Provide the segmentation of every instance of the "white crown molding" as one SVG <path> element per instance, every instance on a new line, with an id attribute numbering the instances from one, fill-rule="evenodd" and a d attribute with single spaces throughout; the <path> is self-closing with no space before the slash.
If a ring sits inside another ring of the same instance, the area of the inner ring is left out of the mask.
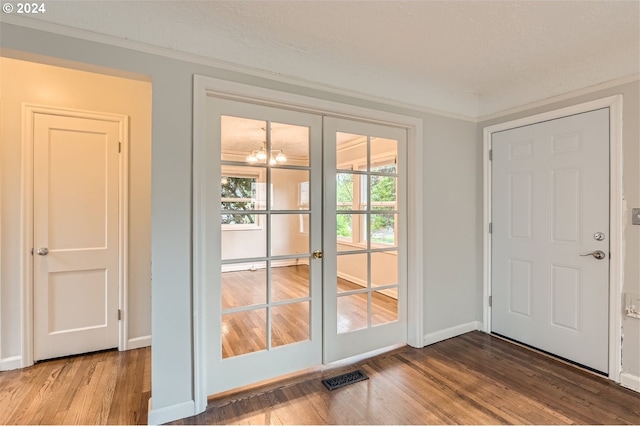
<path id="1" fill-rule="evenodd" d="M 627 76 L 615 79 L 562 94 L 548 98 L 532 102 L 522 105 L 497 112 L 478 117 L 476 120 L 477 123 L 483 122 L 499 118 L 540 107 L 570 99 L 608 89 L 614 87 L 640 80 L 640 73 L 636 73 Z"/>
<path id="2" fill-rule="evenodd" d="M 437 109 L 415 104 L 374 96 L 360 92 L 269 71 L 233 63 L 219 59 L 215 59 L 199 55 L 157 46 L 145 43 L 93 32 L 35 19 L 3 14 L 1 23 L 5 23 L 31 29 L 113 46 L 192 63 L 234 72 L 287 84 L 358 99 L 403 109 L 471 122 L 478 122 L 475 117 Z"/>

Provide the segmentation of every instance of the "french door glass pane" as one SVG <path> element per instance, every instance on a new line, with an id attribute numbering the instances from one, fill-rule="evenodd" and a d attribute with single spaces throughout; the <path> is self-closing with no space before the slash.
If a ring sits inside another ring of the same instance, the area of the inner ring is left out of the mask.
<path id="1" fill-rule="evenodd" d="M 222 242 L 221 247 L 223 260 L 250 258 L 258 258 L 266 256 L 266 215 L 260 214 L 232 214 L 233 220 L 229 220 L 229 215 L 222 214 Z"/>
<path id="2" fill-rule="evenodd" d="M 307 254 L 310 252 L 309 241 L 309 233 L 303 231 L 303 224 L 309 221 L 309 214 L 299 214 L 271 214 L 271 236 L 270 240 L 271 246 L 270 256 L 281 256 L 301 254 Z"/>
<path id="3" fill-rule="evenodd" d="M 231 264 L 222 265 L 222 308 L 223 310 L 252 305 L 264 304 L 267 300 L 267 275 L 266 262 L 249 262 L 251 263 Z"/>
<path id="4" fill-rule="evenodd" d="M 258 309 L 225 314 L 222 315 L 222 357 L 227 358 L 267 349 L 267 332 L 266 309 Z"/>
<path id="5" fill-rule="evenodd" d="M 271 271 L 271 301 L 278 301 L 305 298 L 310 296 L 310 281 L 309 270 L 310 258 L 307 257 L 272 263 Z M 274 263 L 277 265 L 284 262 L 285 266 L 274 266 Z"/>
<path id="6" fill-rule="evenodd" d="M 376 291 L 372 293 L 372 301 L 371 305 L 372 307 L 371 324 L 372 326 L 384 324 L 398 320 L 398 304 L 397 287 L 384 290 Z"/>
<path id="7" fill-rule="evenodd" d="M 309 166 L 309 127 L 273 122 L 271 124 L 271 165 L 282 164 L 301 166 Z"/>
<path id="8" fill-rule="evenodd" d="M 368 292 L 350 295 L 338 296 L 337 301 L 337 333 L 340 334 L 357 330 L 367 328 L 368 324 Z"/>
<path id="9" fill-rule="evenodd" d="M 336 132 L 336 161 L 338 170 L 354 170 L 363 163 L 366 165 L 367 157 L 367 137 L 363 135 L 352 134 L 348 133 Z M 354 169 L 354 164 L 356 165 Z"/>
<path id="10" fill-rule="evenodd" d="M 352 291 L 367 287 L 368 279 L 368 256 L 366 252 L 363 253 L 338 255 L 337 260 L 338 279 L 338 292 Z"/>
<path id="11" fill-rule="evenodd" d="M 252 153 L 256 154 L 262 149 L 266 149 L 267 134 L 266 130 L 268 126 L 266 121 L 223 115 L 221 118 L 221 157 L 223 161 L 232 161 L 245 162 Z M 259 160 L 257 158 L 255 164 L 266 164 L 266 157 Z"/>
<path id="12" fill-rule="evenodd" d="M 309 301 L 301 302 L 275 306 L 271 308 L 272 318 L 272 330 L 271 343 L 272 347 L 276 347 L 288 344 L 309 340 L 310 338 L 310 320 Z"/>
<path id="13" fill-rule="evenodd" d="M 309 170 L 299 170 L 271 168 L 272 195 L 272 210 L 309 210 Z"/>
<path id="14" fill-rule="evenodd" d="M 398 251 L 386 251 L 382 252 L 371 252 L 371 285 L 375 287 L 378 286 L 384 286 L 398 284 Z"/>
<path id="15" fill-rule="evenodd" d="M 370 214 L 370 218 L 371 224 L 370 228 L 371 238 L 371 242 L 380 245 L 386 245 L 390 247 L 395 247 L 397 244 L 395 232 L 397 219 L 397 214 Z"/>

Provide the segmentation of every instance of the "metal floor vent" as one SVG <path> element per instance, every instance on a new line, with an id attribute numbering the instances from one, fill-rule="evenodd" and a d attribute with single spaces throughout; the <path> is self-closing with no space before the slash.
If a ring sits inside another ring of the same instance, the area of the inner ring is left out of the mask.
<path id="1" fill-rule="evenodd" d="M 322 383 L 326 386 L 329 391 L 334 390 L 350 384 L 362 381 L 368 379 L 368 376 L 359 370 L 355 370 L 341 375 L 322 380 Z"/>

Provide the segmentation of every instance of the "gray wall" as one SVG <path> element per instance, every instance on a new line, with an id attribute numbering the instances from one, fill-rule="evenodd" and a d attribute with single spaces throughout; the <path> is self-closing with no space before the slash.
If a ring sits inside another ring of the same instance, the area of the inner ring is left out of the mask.
<path id="1" fill-rule="evenodd" d="M 423 118 L 425 123 L 424 135 L 425 223 L 425 328 L 427 333 L 475 321 L 478 297 L 477 224 L 472 218 L 480 212 L 477 206 L 476 183 L 480 176 L 475 124 L 282 83 L 198 64 L 146 54 L 131 50 L 2 23 L 0 30 L 0 43 L 5 48 L 141 74 L 151 77 L 153 95 L 152 130 L 152 409 L 160 409 L 192 400 L 191 246 L 192 232 L 191 214 L 192 136 L 192 75 L 199 74 L 339 102 Z"/>
<path id="2" fill-rule="evenodd" d="M 640 82 L 636 81 L 600 91 L 512 114 L 479 123 L 478 128 L 478 147 L 482 146 L 482 129 L 487 126 L 528 116 L 614 95 L 623 94 L 623 196 L 627 210 L 624 214 L 625 265 L 622 291 L 640 294 L 640 226 L 631 226 L 630 208 L 640 207 Z M 622 351 L 622 372 L 636 376 L 640 376 L 640 320 L 622 315 L 623 346 Z M 482 207 L 482 183 L 480 178 L 476 189 L 479 195 L 478 207 Z M 480 297 L 477 302 L 478 317 L 482 318 L 482 301 Z M 481 240 L 478 246 L 478 263 L 482 264 L 482 249 Z M 482 289 L 481 275 L 477 277 L 478 291 Z M 476 166 L 482 168 L 482 159 L 479 155 Z M 481 239 L 482 229 L 478 228 L 478 238 Z"/>

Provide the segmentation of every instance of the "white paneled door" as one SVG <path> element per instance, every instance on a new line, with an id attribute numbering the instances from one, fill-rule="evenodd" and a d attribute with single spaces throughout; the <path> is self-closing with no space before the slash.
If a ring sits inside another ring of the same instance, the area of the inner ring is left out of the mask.
<path id="1" fill-rule="evenodd" d="M 492 331 L 604 373 L 608 373 L 609 231 L 609 109 L 593 111 L 495 133 L 492 137 Z"/>
<path id="2" fill-rule="evenodd" d="M 38 360 L 118 347 L 119 239 L 119 122 L 35 113 L 33 122 L 34 184 L 34 359 Z"/>

